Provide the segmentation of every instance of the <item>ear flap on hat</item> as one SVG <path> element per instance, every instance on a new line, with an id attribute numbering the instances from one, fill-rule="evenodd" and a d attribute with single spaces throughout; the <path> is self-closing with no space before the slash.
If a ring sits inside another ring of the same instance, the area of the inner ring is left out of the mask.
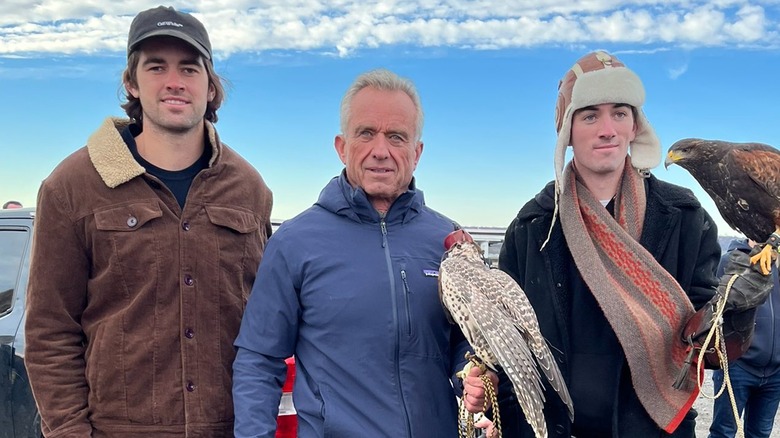
<path id="1" fill-rule="evenodd" d="M 560 191 L 559 185 L 562 180 L 562 175 L 565 163 L 566 150 L 570 143 L 571 124 L 573 109 L 572 105 L 568 105 L 563 114 L 561 127 L 557 139 L 554 155 L 555 176 L 556 184 L 556 188 Z"/>
<path id="2" fill-rule="evenodd" d="M 635 138 L 630 145 L 630 154 L 633 167 L 640 170 L 648 170 L 654 168 L 660 164 L 661 160 L 661 148 L 659 140 L 641 108 L 635 108 L 637 130 Z"/>

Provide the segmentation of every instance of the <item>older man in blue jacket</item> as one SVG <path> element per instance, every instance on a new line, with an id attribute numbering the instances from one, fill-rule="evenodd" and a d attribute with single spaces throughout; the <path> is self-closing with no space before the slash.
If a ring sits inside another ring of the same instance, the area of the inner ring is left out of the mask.
<path id="1" fill-rule="evenodd" d="M 456 393 L 452 375 L 463 366 L 468 345 L 460 331 L 448 321 L 438 298 L 437 277 L 445 237 L 453 228 L 453 222 L 428 207 L 412 176 L 424 147 L 421 138 L 423 117 L 419 99 L 412 83 L 384 69 L 360 75 L 345 95 L 341 108 L 342 133 L 335 138 L 335 148 L 346 169 L 326 185 L 315 205 L 282 225 L 270 239 L 235 344 L 238 349 L 234 370 L 235 437 L 273 437 L 285 368 L 284 358 L 296 356 L 297 373 L 293 397 L 299 420 L 298 437 L 366 437 L 451 438 L 457 436 Z"/>

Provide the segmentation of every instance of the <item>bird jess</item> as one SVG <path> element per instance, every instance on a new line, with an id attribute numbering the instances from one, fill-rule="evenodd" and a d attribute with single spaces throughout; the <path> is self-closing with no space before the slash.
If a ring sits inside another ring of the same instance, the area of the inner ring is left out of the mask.
<path id="1" fill-rule="evenodd" d="M 520 286 L 508 274 L 496 269 L 490 269 L 484 262 L 481 249 L 464 230 L 456 230 L 447 237 L 444 244 L 447 250 L 441 263 L 439 281 L 440 298 L 451 320 L 458 324 L 481 362 L 494 372 L 499 365 L 510 379 L 522 410 L 537 437 L 548 437 L 543 412 L 544 397 L 540 369 L 564 403 L 568 406 L 570 417 L 573 421 L 573 408 L 570 395 L 553 356 L 541 334 L 535 312 Z"/>

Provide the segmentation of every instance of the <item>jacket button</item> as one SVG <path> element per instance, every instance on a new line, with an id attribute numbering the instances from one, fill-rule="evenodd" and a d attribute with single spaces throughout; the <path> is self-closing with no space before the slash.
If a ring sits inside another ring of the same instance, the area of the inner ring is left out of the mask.
<path id="1" fill-rule="evenodd" d="M 128 227 L 132 228 L 136 226 L 138 222 L 137 218 L 133 216 L 131 216 L 127 219 L 127 223 Z"/>
<path id="2" fill-rule="evenodd" d="M 184 231 L 189 231 L 190 229 L 190 225 L 188 221 L 184 221 L 181 226 Z"/>
<path id="3" fill-rule="evenodd" d="M 565 429 L 564 425 L 560 424 L 557 424 L 555 427 L 555 431 L 557 435 L 564 435 L 566 429 Z"/>
<path id="4" fill-rule="evenodd" d="M 186 338 L 191 339 L 194 337 L 194 332 L 191 328 L 187 328 L 186 330 L 185 328 L 184 334 Z"/>
<path id="5" fill-rule="evenodd" d="M 192 392 L 195 390 L 195 385 L 192 381 L 188 381 L 190 382 L 187 382 L 186 387 L 187 391 Z"/>
<path id="6" fill-rule="evenodd" d="M 194 280 L 192 276 L 188 274 L 187 273 L 184 277 L 184 282 L 187 286 L 191 286 L 194 284 Z"/>

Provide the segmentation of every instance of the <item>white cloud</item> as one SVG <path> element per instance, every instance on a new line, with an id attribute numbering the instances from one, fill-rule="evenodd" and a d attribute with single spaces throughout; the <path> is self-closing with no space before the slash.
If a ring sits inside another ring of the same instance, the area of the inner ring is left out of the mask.
<path id="1" fill-rule="evenodd" d="M 703 46 L 726 46 L 777 47 L 780 42 L 777 31 L 780 6 L 776 0 L 752 1 L 721 0 L 708 2 L 692 0 L 663 1 L 571 0 L 266 0 L 201 0 L 171 2 L 175 7 L 190 11 L 206 24 L 218 56 L 227 57 L 234 53 L 276 50 L 299 50 L 348 55 L 356 50 L 399 44 L 415 46 L 487 49 L 590 43 L 628 44 L 649 50 L 664 45 L 692 47 Z M 99 0 L 4 0 L 0 6 L 0 56 L 43 56 L 67 54 L 122 53 L 130 21 L 139 10 L 158 5 L 159 1 L 140 1 L 115 4 Z"/>
<path id="2" fill-rule="evenodd" d="M 676 68 L 672 68 L 668 70 L 668 74 L 670 78 L 670 79 L 674 80 L 678 78 L 688 71 L 688 64 L 686 64 Z"/>
<path id="3" fill-rule="evenodd" d="M 757 41 L 763 38 L 767 35 L 772 33 L 767 31 L 767 20 L 762 9 L 759 7 L 747 5 L 741 8 L 736 15 L 741 19 L 733 24 L 725 26 L 723 29 L 736 39 L 749 42 Z"/>

